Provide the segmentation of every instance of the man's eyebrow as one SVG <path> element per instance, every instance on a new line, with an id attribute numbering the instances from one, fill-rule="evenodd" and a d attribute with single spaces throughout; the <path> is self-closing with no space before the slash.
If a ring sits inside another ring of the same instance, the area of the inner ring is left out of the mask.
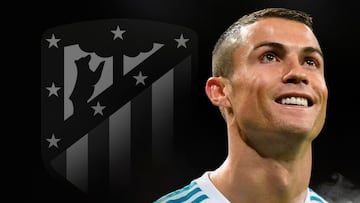
<path id="1" fill-rule="evenodd" d="M 253 48 L 255 49 L 253 50 L 260 48 L 260 47 L 264 47 L 264 46 L 276 48 L 281 49 L 285 49 L 284 45 L 280 43 L 274 42 L 264 42 L 262 43 L 261 43 Z"/>
<path id="2" fill-rule="evenodd" d="M 322 58 L 323 56 L 323 54 L 321 50 L 317 48 L 313 47 L 306 47 L 302 50 L 306 53 L 315 53 L 313 52 L 318 53 Z"/>
<path id="3" fill-rule="evenodd" d="M 254 47 L 254 51 L 255 50 L 261 47 L 270 47 L 276 49 L 282 50 L 286 50 L 285 46 L 283 44 L 275 42 L 264 42 Z M 323 54 L 321 50 L 317 48 L 313 47 L 305 47 L 301 50 L 306 53 L 318 53 L 322 58 L 323 56 Z"/>

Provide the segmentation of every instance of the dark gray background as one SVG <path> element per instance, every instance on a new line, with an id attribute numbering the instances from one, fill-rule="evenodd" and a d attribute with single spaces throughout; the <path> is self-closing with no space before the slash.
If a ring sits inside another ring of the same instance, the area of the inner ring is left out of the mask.
<path id="1" fill-rule="evenodd" d="M 311 186 L 315 188 L 323 182 L 332 181 L 331 175 L 338 172 L 359 187 L 360 180 L 358 159 L 359 151 L 359 112 L 360 108 L 357 100 L 359 92 L 359 41 L 359 8 L 354 1 L 344 0 L 340 1 L 312 0 L 295 1 L 281 0 L 209 1 L 181 0 L 171 1 L 149 0 L 120 0 L 118 1 L 65 1 L 43 2 L 39 4 L 37 21 L 40 25 L 38 36 L 40 41 L 41 35 L 45 30 L 59 25 L 88 20 L 115 18 L 129 18 L 153 20 L 187 27 L 195 31 L 199 38 L 199 47 L 198 70 L 193 79 L 194 85 L 191 111 L 194 116 L 191 118 L 194 125 L 192 132 L 177 140 L 176 145 L 176 151 L 183 154 L 182 159 L 178 161 L 181 166 L 176 170 L 176 174 L 165 176 L 159 175 L 151 188 L 140 187 L 136 194 L 144 194 L 137 202 L 149 202 L 162 195 L 188 183 L 192 179 L 201 175 L 203 171 L 214 169 L 222 162 L 226 155 L 226 138 L 225 125 L 217 109 L 211 105 L 205 95 L 204 86 L 206 79 L 210 76 L 211 58 L 211 51 L 219 35 L 233 22 L 243 15 L 251 11 L 266 7 L 286 7 L 304 10 L 314 16 L 314 29 L 322 47 L 325 56 L 326 74 L 329 90 L 328 114 L 325 126 L 319 137 L 314 141 L 313 160 L 313 171 Z M 54 202 L 71 200 L 76 200 L 84 202 L 86 198 L 72 188 L 51 179 L 39 162 L 39 167 L 35 167 L 33 178 L 33 194 L 34 200 L 50 200 Z M 190 137 L 193 142 L 186 142 Z"/>

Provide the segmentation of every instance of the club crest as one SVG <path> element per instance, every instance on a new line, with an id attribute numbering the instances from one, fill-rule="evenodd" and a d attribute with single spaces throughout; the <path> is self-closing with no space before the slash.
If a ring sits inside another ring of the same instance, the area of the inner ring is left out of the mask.
<path id="1" fill-rule="evenodd" d="M 108 19 L 75 23 L 51 28 L 43 33 L 41 41 L 41 148 L 43 162 L 47 170 L 56 179 L 63 181 L 87 194 L 115 198 L 124 195 L 135 182 L 139 183 L 141 178 L 146 179 L 151 175 L 142 173 L 151 167 L 164 165 L 171 159 L 174 138 L 186 128 L 181 123 L 188 117 L 192 75 L 197 64 L 197 37 L 195 32 L 185 27 L 152 21 L 125 19 Z"/>

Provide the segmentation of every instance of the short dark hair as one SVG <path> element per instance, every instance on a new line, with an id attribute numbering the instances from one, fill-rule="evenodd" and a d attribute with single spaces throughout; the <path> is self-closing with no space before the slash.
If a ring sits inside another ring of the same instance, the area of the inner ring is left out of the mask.
<path id="1" fill-rule="evenodd" d="M 276 17 L 300 22 L 304 24 L 313 30 L 313 24 L 312 17 L 308 14 L 302 11 L 284 8 L 266 8 L 243 16 L 231 25 L 220 37 L 214 47 L 212 54 L 212 76 L 219 76 L 228 77 L 233 73 L 232 62 L 232 57 L 233 51 L 237 48 L 239 44 L 239 40 L 241 36 L 241 27 L 251 24 L 265 18 Z"/>

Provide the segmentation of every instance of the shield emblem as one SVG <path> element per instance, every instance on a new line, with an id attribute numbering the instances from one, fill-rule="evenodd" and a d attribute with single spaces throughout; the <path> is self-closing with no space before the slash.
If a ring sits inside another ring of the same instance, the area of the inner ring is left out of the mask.
<path id="1" fill-rule="evenodd" d="M 154 21 L 127 19 L 108 19 L 82 22 L 50 28 L 42 35 L 41 46 L 41 142 L 42 160 L 47 171 L 56 179 L 63 182 L 87 195 L 105 199 L 123 200 L 132 194 L 136 185 L 151 181 L 151 172 L 168 164 L 173 157 L 174 138 L 185 131 L 186 119 L 189 115 L 192 75 L 197 64 L 197 34 L 189 28 Z"/>

